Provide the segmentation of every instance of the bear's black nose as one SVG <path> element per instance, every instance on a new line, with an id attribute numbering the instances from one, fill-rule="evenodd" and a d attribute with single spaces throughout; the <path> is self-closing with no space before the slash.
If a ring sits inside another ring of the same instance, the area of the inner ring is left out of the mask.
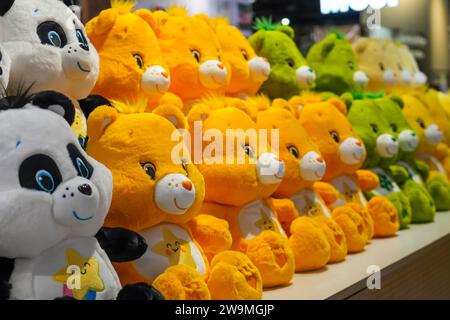
<path id="1" fill-rule="evenodd" d="M 78 187 L 79 192 L 83 194 L 88 196 L 92 195 L 92 190 L 91 186 L 87 184 L 83 184 Z"/>

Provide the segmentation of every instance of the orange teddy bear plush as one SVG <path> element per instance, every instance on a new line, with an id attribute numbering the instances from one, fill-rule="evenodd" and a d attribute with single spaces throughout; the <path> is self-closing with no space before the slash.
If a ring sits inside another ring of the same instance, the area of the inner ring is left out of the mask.
<path id="1" fill-rule="evenodd" d="M 261 273 L 264 287 L 271 287 L 289 284 L 295 272 L 294 255 L 289 245 L 286 235 L 269 203 L 265 201 L 277 188 L 283 177 L 284 165 L 270 149 L 259 136 L 256 124 L 250 116 L 251 112 L 242 100 L 236 99 L 232 101 L 223 97 L 208 98 L 193 106 L 188 116 L 189 127 L 194 150 L 194 160 L 204 177 L 206 189 L 205 201 L 201 210 L 202 214 L 191 223 L 195 236 L 209 256 L 216 256 L 216 248 L 210 244 L 215 235 L 208 230 L 208 218 L 215 217 L 228 221 L 233 240 L 232 249 L 246 253 Z M 199 133 L 203 133 L 203 143 L 197 143 Z M 195 157 L 200 154 L 201 159 Z"/>
<path id="2" fill-rule="evenodd" d="M 193 101 L 208 95 L 216 94 L 223 95 L 230 79 L 230 74 L 222 60 L 222 50 L 211 21 L 209 17 L 202 15 L 189 16 L 186 11 L 180 8 L 171 8 L 167 12 L 159 11 L 154 12 L 159 30 L 157 34 L 158 40 L 165 60 L 169 67 L 171 75 L 171 84 L 168 90 L 182 99 L 185 105 L 185 114 L 189 110 Z"/>
<path id="3" fill-rule="evenodd" d="M 215 30 L 222 49 L 223 60 L 231 74 L 230 82 L 226 90 L 226 96 L 244 98 L 256 95 L 264 81 L 268 79 L 271 70 L 269 62 L 264 58 L 257 55 L 247 39 L 238 28 L 231 25 L 224 19 L 214 19 L 216 25 Z"/>
<path id="4" fill-rule="evenodd" d="M 363 250 L 367 242 L 373 237 L 374 231 L 373 220 L 369 212 L 374 202 L 368 204 L 362 192 L 376 188 L 379 182 L 378 177 L 370 172 L 359 170 L 365 160 L 366 152 L 364 145 L 353 131 L 351 125 L 345 116 L 347 107 L 340 99 L 332 98 L 325 102 L 305 103 L 300 113 L 300 122 L 310 137 L 319 149 L 328 166 L 324 177 L 324 181 L 333 185 L 338 191 L 338 199 L 327 199 L 327 187 L 319 183 L 314 186 L 316 190 L 327 203 L 328 207 L 332 210 L 332 216 L 345 232 L 349 252 L 359 252 Z"/>
<path id="5" fill-rule="evenodd" d="M 135 105 L 113 103 L 114 107 L 100 107 L 93 111 L 88 119 L 90 140 L 88 146 L 89 154 L 101 161 L 111 170 L 114 180 L 114 187 L 112 205 L 105 223 L 106 226 L 128 228 L 137 232 L 147 241 L 148 248 L 142 257 L 131 263 L 116 264 L 115 266 L 123 285 L 139 282 L 150 282 L 168 299 L 260 299 L 262 295 L 262 281 L 259 271 L 243 253 L 226 251 L 231 245 L 231 236 L 226 222 L 210 216 L 208 228 L 213 231 L 214 237 L 222 240 L 220 252 L 210 264 L 202 248 L 194 238 L 187 223 L 197 215 L 204 199 L 205 187 L 203 178 L 196 166 L 191 163 L 184 141 L 179 142 L 172 139 L 172 135 L 185 128 L 185 118 L 178 106 L 162 105 L 150 113 L 143 112 L 147 107 L 146 100 Z"/>
<path id="6" fill-rule="evenodd" d="M 98 80 L 92 92 L 93 94 L 100 95 L 110 100 L 127 101 L 135 102 L 142 97 L 146 97 L 150 111 L 165 100 L 169 101 L 182 107 L 182 101 L 174 95 L 166 93 L 170 84 L 170 70 L 164 61 L 156 35 L 157 30 L 157 24 L 151 12 L 143 9 L 132 12 L 135 2 L 119 0 L 112 0 L 112 8 L 103 11 L 89 22 L 86 27 L 88 35 L 99 53 L 100 59 L 100 72 Z"/>
<path id="7" fill-rule="evenodd" d="M 336 263 L 344 260 L 347 254 L 347 245 L 344 233 L 338 224 L 331 219 L 331 214 L 321 196 L 314 191 L 313 187 L 314 183 L 321 180 L 326 170 L 326 165 L 317 148 L 312 142 L 296 117 L 294 112 L 290 107 L 287 101 L 281 100 L 274 100 L 272 108 L 259 112 L 257 122 L 259 127 L 269 130 L 274 129 L 279 131 L 280 158 L 285 164 L 285 175 L 281 184 L 273 195 L 272 204 L 276 211 L 283 227 L 290 236 L 289 241 L 294 252 L 296 260 L 296 272 L 318 269 L 329 263 Z M 338 192 L 330 185 L 328 193 L 330 197 L 336 197 Z"/>

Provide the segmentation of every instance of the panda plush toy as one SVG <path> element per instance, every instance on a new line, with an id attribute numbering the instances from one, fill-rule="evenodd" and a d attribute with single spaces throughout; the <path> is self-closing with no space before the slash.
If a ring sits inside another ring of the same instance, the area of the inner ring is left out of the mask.
<path id="1" fill-rule="evenodd" d="M 157 292 L 150 286 L 143 283 L 129 286 L 122 289 L 117 275 L 106 252 L 110 253 L 118 261 L 126 261 L 131 259 L 117 254 L 131 243 L 131 247 L 139 242 L 125 230 L 101 229 L 110 206 L 112 195 L 112 175 L 108 169 L 87 155 L 80 147 L 70 125 L 74 119 L 74 107 L 70 99 L 59 93 L 48 91 L 28 97 L 24 95 L 0 99 L 0 129 L 2 133 L 0 143 L 0 248 L 0 299 L 35 299 L 42 300 L 59 298 L 80 300 L 111 299 L 151 299 L 160 298 Z M 100 244 L 107 248 L 105 253 Z M 132 255 L 131 250 L 125 255 Z"/>
<path id="2" fill-rule="evenodd" d="M 1 44 L 0 42 L 0 97 L 2 96 L 1 93 L 5 91 L 8 84 L 9 78 L 10 60 L 8 55 Z"/>
<path id="3" fill-rule="evenodd" d="M 73 102 L 77 107 L 76 119 L 73 128 L 79 137 L 81 145 L 85 143 L 87 127 L 85 118 L 78 107 L 78 100 L 84 99 L 89 95 L 97 80 L 99 69 L 99 59 L 97 51 L 88 39 L 83 25 L 72 10 L 76 2 L 72 1 L 69 7 L 62 0 L 0 0 L 0 41 L 3 45 L 11 60 L 10 77 L 7 92 L 14 96 L 21 88 L 33 85 L 32 92 L 51 90 L 58 91 L 71 98 Z"/>

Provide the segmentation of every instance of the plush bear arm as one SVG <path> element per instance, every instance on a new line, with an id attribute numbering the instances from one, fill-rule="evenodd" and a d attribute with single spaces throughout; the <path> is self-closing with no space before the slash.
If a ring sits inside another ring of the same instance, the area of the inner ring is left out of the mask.
<path id="1" fill-rule="evenodd" d="M 268 205 L 274 210 L 277 216 L 280 223 L 287 234 L 290 234 L 290 228 L 291 224 L 295 219 L 299 217 L 299 214 L 296 208 L 294 202 L 289 199 L 276 199 L 272 198 L 267 200 Z"/>
<path id="2" fill-rule="evenodd" d="M 409 177 L 408 171 L 403 167 L 401 166 L 395 165 L 391 165 L 387 170 L 389 174 L 397 184 L 402 185 Z"/>
<path id="3" fill-rule="evenodd" d="M 324 182 L 316 182 L 313 187 L 315 192 L 323 199 L 326 205 L 330 205 L 337 201 L 338 197 L 338 191 L 331 184 Z"/>
<path id="4" fill-rule="evenodd" d="M 13 271 L 14 267 L 14 260 L 12 259 L 4 258 L 0 258 L 0 301 L 3 300 L 8 300 L 10 296 L 11 286 L 9 282 L 9 280 Z"/>
<path id="5" fill-rule="evenodd" d="M 415 166 L 417 171 L 420 175 L 425 182 L 428 179 L 430 171 L 430 169 L 427 163 L 421 160 L 415 160 Z"/>
<path id="6" fill-rule="evenodd" d="M 196 217 L 189 222 L 188 225 L 192 233 L 193 238 L 196 240 L 210 259 L 217 254 L 230 249 L 232 245 L 232 236 L 230 231 L 228 222 L 226 220 L 220 219 L 208 214 L 203 214 Z"/>
<path id="7" fill-rule="evenodd" d="M 97 233 L 96 237 L 101 247 L 105 251 L 112 262 L 128 262 L 136 260 L 142 256 L 147 251 L 147 245 L 145 239 L 135 232 L 121 228 L 107 228 L 104 227 Z"/>
<path id="8" fill-rule="evenodd" d="M 370 171 L 366 170 L 359 170 L 356 172 L 356 176 L 358 180 L 358 182 L 363 192 L 367 192 L 377 188 L 379 184 L 379 179 L 377 175 Z"/>

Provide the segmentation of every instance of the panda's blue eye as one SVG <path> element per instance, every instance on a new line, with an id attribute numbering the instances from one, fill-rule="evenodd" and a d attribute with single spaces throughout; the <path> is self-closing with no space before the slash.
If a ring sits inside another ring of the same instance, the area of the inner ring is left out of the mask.
<path id="1" fill-rule="evenodd" d="M 81 48 L 87 51 L 89 51 L 89 45 L 87 40 L 84 34 L 81 29 L 77 29 L 76 32 L 76 36 L 79 42 Z"/>
<path id="2" fill-rule="evenodd" d="M 55 31 L 50 31 L 48 34 L 48 39 L 51 45 L 52 45 L 55 47 L 61 48 L 62 46 L 62 42 L 61 38 L 57 32 Z"/>
<path id="3" fill-rule="evenodd" d="M 87 179 L 90 178 L 90 171 L 88 167 L 86 165 L 82 159 L 78 158 L 76 160 L 77 169 L 80 176 Z"/>
<path id="4" fill-rule="evenodd" d="M 53 177 L 48 171 L 44 170 L 41 170 L 36 173 L 35 178 L 37 184 L 41 190 L 42 191 L 49 193 L 53 193 L 55 189 L 55 182 Z"/>

